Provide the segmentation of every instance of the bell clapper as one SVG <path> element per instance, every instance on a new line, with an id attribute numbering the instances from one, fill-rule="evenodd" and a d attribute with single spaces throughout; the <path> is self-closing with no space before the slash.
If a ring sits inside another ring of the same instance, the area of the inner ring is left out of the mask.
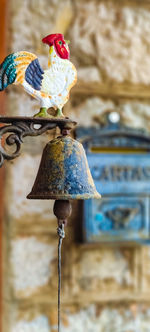
<path id="1" fill-rule="evenodd" d="M 61 253 L 62 241 L 64 237 L 65 239 L 65 233 L 64 228 L 67 224 L 67 220 L 70 215 L 71 215 L 72 209 L 71 202 L 70 204 L 69 200 L 56 200 L 54 204 L 53 210 L 54 214 L 57 218 L 58 222 L 58 226 L 57 231 L 59 237 L 58 248 L 58 332 L 60 332 L 60 312 L 61 286 Z"/>

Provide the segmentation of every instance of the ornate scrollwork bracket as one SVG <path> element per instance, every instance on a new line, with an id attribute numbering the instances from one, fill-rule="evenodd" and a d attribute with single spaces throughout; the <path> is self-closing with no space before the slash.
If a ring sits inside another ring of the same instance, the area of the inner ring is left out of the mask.
<path id="1" fill-rule="evenodd" d="M 22 142 L 23 144 L 23 138 L 29 136 L 38 136 L 49 130 L 59 127 L 61 131 L 66 130 L 72 129 L 77 123 L 67 118 L 62 119 L 44 118 L 21 117 L 0 117 L 0 124 L 5 124 L 0 126 L 0 166 L 1 168 L 5 160 L 10 160 L 14 159 L 19 156 Z M 6 150 L 7 146 L 14 146 L 14 151 L 8 153 Z"/>

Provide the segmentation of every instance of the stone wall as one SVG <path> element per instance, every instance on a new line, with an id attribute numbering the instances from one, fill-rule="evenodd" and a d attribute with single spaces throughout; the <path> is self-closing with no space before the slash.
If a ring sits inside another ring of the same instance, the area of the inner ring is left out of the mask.
<path id="1" fill-rule="evenodd" d="M 120 114 L 122 123 L 150 131 L 150 94 L 149 90 L 150 78 L 150 1 L 134 1 L 66 0 L 10 0 L 9 7 L 8 52 L 23 50 L 30 51 L 38 55 L 42 66 L 46 69 L 48 48 L 41 43 L 41 38 L 49 33 L 58 32 L 64 33 L 66 38 L 71 40 L 71 60 L 76 64 L 78 71 L 78 85 L 72 90 L 70 100 L 65 107 L 65 114 L 78 121 L 80 125 L 88 126 L 92 124 L 96 126 L 101 126 L 108 111 L 117 110 Z M 52 213 L 53 201 L 28 201 L 25 196 L 30 192 L 38 167 L 43 147 L 48 140 L 56 135 L 55 131 L 36 138 L 25 139 L 21 157 L 6 165 L 4 244 L 4 332 L 56 332 L 57 316 L 57 247 L 56 220 Z M 84 330 L 98 332 L 150 332 L 150 318 L 150 249 L 146 247 L 128 246 L 112 247 L 98 245 L 93 247 L 86 245 L 79 244 L 75 241 L 74 222 L 80 213 L 77 202 L 74 206 L 74 215 L 70 221 L 66 233 L 63 249 L 62 331 L 79 332 Z M 7 90 L 7 114 L 14 115 L 33 115 L 38 107 L 38 103 L 18 87 L 10 86 Z"/>

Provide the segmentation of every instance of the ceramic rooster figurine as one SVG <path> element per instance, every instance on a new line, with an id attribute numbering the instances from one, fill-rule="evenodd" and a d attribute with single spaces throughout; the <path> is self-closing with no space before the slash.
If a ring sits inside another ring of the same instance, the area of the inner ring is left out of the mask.
<path id="1" fill-rule="evenodd" d="M 61 33 L 51 34 L 42 39 L 43 43 L 49 44 L 49 52 L 48 69 L 43 71 L 38 60 L 37 56 L 31 53 L 23 51 L 18 52 L 8 55 L 0 66 L 0 91 L 4 90 L 9 84 L 21 84 L 27 92 L 35 98 L 39 100 L 40 104 L 40 112 L 34 116 L 38 117 L 49 117 L 49 114 L 47 112 L 48 108 L 52 107 L 58 110 L 56 116 L 60 117 L 63 116 L 62 108 L 67 101 L 69 97 L 69 92 L 71 88 L 75 85 L 77 78 L 77 74 L 76 69 L 73 64 L 69 61 L 69 57 L 70 53 L 69 51 L 68 42 L 64 40 L 64 36 Z"/>

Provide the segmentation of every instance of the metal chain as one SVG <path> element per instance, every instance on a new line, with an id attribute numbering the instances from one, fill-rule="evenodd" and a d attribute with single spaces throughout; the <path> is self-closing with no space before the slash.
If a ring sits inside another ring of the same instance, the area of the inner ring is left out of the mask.
<path id="1" fill-rule="evenodd" d="M 57 232 L 59 236 L 58 249 L 58 332 L 60 332 L 60 325 L 61 321 L 59 320 L 61 320 L 60 313 L 60 308 L 61 292 L 61 250 L 63 237 L 64 239 L 65 237 L 64 224 L 63 223 L 58 227 Z"/>

